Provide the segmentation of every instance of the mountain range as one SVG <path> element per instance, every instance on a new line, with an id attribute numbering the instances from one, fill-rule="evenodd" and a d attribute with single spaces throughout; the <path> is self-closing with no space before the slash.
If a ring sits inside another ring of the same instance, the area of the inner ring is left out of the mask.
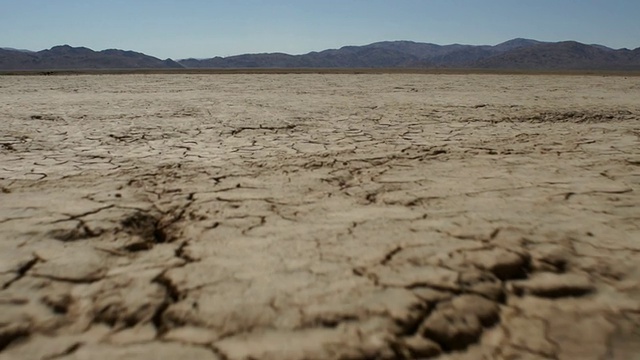
<path id="1" fill-rule="evenodd" d="M 168 68 L 184 68 L 180 64 L 170 59 L 163 60 L 137 52 L 112 49 L 97 52 L 85 47 L 72 47 L 67 44 L 36 52 L 6 48 L 0 48 L 0 70 L 65 70 L 88 69 L 119 69 Z"/>
<path id="2" fill-rule="evenodd" d="M 59 46 L 36 52 L 4 48 L 0 48 L 0 70 L 141 69 L 182 69 L 283 68 L 451 68 L 547 70 L 640 70 L 640 49 L 613 49 L 597 44 L 589 45 L 573 41 L 549 42 L 518 38 L 495 45 L 441 45 L 408 41 L 384 41 L 362 46 L 350 46 L 299 55 L 291 55 L 283 53 L 263 53 L 201 59 L 163 60 L 137 52 L 111 49 L 97 52 L 84 47 Z"/>

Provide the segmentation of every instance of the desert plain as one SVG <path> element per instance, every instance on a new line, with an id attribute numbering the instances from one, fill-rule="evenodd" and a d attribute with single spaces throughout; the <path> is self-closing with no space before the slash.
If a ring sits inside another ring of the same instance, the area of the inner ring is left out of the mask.
<path id="1" fill-rule="evenodd" d="M 640 77 L 559 75 L 403 74 L 130 74 L 126 75 L 8 76 L 0 77 L 0 359 L 507 359 L 640 359 Z"/>

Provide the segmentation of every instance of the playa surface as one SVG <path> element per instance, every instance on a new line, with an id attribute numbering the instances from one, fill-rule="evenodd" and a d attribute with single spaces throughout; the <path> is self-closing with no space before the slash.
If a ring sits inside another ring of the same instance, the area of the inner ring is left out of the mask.
<path id="1" fill-rule="evenodd" d="M 0 78 L 0 359 L 383 359 L 406 358 L 475 359 L 640 359 L 640 77 L 498 75 L 324 74 L 174 75 L 13 76 Z"/>

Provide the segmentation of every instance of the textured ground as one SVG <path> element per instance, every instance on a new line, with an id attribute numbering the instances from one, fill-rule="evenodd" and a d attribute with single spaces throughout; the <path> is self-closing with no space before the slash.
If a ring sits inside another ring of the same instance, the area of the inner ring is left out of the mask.
<path id="1" fill-rule="evenodd" d="M 405 358 L 471 359 L 640 359 L 640 78 L 584 76 L 370 75 L 137 75 L 0 77 L 0 359 L 382 359 Z"/>

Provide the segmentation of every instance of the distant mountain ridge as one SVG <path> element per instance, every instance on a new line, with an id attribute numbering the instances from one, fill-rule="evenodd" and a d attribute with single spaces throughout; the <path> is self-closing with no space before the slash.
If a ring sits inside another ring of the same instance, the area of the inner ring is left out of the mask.
<path id="1" fill-rule="evenodd" d="M 183 68 L 180 64 L 170 59 L 163 60 L 137 52 L 112 49 L 97 52 L 84 47 L 72 47 L 67 44 L 36 52 L 3 48 L 0 48 L 0 70 L 65 70 L 88 69 L 109 69 L 168 68 Z"/>
<path id="2" fill-rule="evenodd" d="M 614 49 L 598 44 L 588 45 L 573 41 L 545 42 L 529 39 L 517 38 L 495 45 L 463 45 L 459 44 L 441 45 L 408 41 L 383 41 L 361 46 L 345 46 L 339 49 L 331 49 L 299 55 L 291 55 L 283 53 L 271 53 L 249 54 L 203 59 L 162 60 L 137 52 L 110 49 L 97 52 L 83 47 L 59 46 L 37 52 L 0 48 L 0 70 L 110 69 L 175 69 L 184 68 L 207 69 L 256 68 L 461 68 L 498 69 L 565 70 L 640 70 L 640 49 Z"/>
<path id="3" fill-rule="evenodd" d="M 187 68 L 473 68 L 496 69 L 529 69 L 540 70 L 567 69 L 640 70 L 640 48 L 633 50 L 624 49 L 616 50 L 600 45 L 587 45 L 573 41 L 555 42 L 543 42 L 530 39 L 517 38 L 493 46 L 487 45 L 441 45 L 408 41 L 385 41 L 362 46 L 348 46 L 300 55 L 291 55 L 279 53 L 251 54 L 205 59 L 186 59 L 177 61 Z"/>

